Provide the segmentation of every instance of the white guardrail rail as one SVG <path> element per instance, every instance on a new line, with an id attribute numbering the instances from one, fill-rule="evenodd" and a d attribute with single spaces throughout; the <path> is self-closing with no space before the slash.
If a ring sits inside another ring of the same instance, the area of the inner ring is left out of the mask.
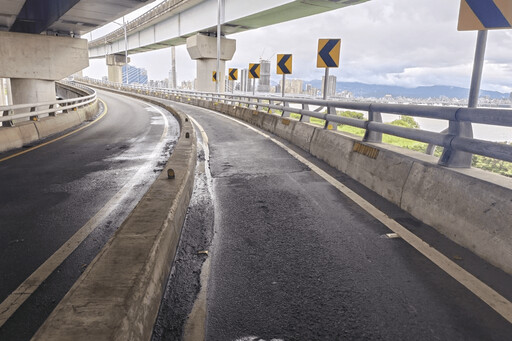
<path id="1" fill-rule="evenodd" d="M 326 120 L 324 128 L 336 128 L 338 124 L 342 124 L 365 129 L 364 142 L 382 143 L 382 133 L 426 143 L 431 147 L 427 149 L 432 153 L 432 146 L 440 146 L 444 148 L 438 163 L 443 166 L 457 168 L 471 168 L 472 153 L 505 161 L 512 162 L 512 145 L 473 138 L 472 123 L 506 127 L 512 127 L 512 110 L 481 108 L 451 107 L 353 102 L 334 100 L 324 100 L 305 98 L 266 96 L 253 96 L 245 94 L 224 94 L 147 87 L 100 81 L 94 79 L 82 78 L 79 80 L 91 84 L 140 93 L 162 98 L 169 98 L 169 96 L 180 96 L 190 98 L 216 101 L 220 103 L 264 110 L 268 113 L 280 113 L 284 117 L 289 117 L 291 113 L 299 115 L 302 122 L 309 122 L 310 117 Z M 382 122 L 382 114 L 391 114 L 442 120 L 448 121 L 449 128 L 441 133 L 386 124 Z M 368 113 L 368 120 L 356 119 L 337 115 L 336 109 L 364 111 Z"/>
<path id="2" fill-rule="evenodd" d="M 68 112 L 88 105 L 96 101 L 97 97 L 96 91 L 93 89 L 80 84 L 66 82 L 57 83 L 57 87 L 61 84 L 69 88 L 76 88 L 77 92 L 87 94 L 84 96 L 73 98 L 44 102 L 4 106 L 0 106 L 0 124 L 4 127 L 11 127 L 15 125 L 15 121 L 27 119 L 33 121 L 38 121 L 40 118 L 48 116 L 55 116 L 59 114 L 64 114 Z"/>

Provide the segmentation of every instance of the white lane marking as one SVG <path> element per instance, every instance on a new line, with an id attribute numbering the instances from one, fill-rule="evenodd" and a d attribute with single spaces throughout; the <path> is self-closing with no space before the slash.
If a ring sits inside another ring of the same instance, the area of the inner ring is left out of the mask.
<path id="1" fill-rule="evenodd" d="M 272 141 L 308 167 L 332 185 L 375 218 L 386 226 L 422 254 L 453 278 L 464 286 L 508 321 L 512 324 L 512 303 L 473 275 L 452 261 L 447 257 L 384 213 L 367 201 L 314 164 L 309 161 L 288 147 L 284 144 L 250 125 L 228 116 L 214 111 L 208 110 L 218 115 L 233 121 L 248 128 Z"/>
<path id="2" fill-rule="evenodd" d="M 167 117 L 162 111 L 157 110 L 164 119 L 164 127 L 163 132 L 149 159 L 121 189 L 107 202 L 103 208 L 99 211 L 64 244 L 37 269 L 16 289 L 0 304 L 0 328 L 4 324 L 41 284 L 98 226 L 102 222 L 111 214 L 113 210 L 119 206 L 122 201 L 130 192 L 144 174 L 152 170 L 154 166 L 152 162 L 159 154 L 164 147 L 169 125 Z M 154 108 L 158 108 L 147 103 L 141 102 L 145 105 L 150 105 Z"/>

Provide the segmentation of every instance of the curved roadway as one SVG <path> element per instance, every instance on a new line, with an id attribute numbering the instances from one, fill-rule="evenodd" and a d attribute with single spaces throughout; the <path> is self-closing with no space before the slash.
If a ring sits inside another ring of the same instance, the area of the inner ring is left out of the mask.
<path id="1" fill-rule="evenodd" d="M 203 257 L 204 244 L 193 247 L 186 236 L 197 234 L 201 219 L 197 209 L 187 219 L 182 238 L 183 250 L 175 265 L 152 340 L 180 339 L 183 332 L 193 341 L 205 330 L 208 341 L 331 340 L 511 340 L 512 324 L 402 239 L 387 237 L 391 231 L 320 175 L 319 169 L 341 184 L 350 188 L 387 215 L 444 253 L 447 257 L 475 274 L 508 299 L 512 299 L 512 277 L 487 264 L 357 183 L 294 147 L 289 146 L 309 162 L 303 163 L 265 136 L 226 117 L 205 109 L 174 103 L 176 107 L 196 120 L 204 129 L 209 141 L 214 210 L 214 238 L 209 250 L 210 267 L 204 267 L 203 276 L 209 273 L 206 293 L 206 303 L 196 300 L 197 313 L 206 309 L 206 321 L 202 321 L 201 314 L 190 315 L 187 326 L 176 326 L 175 320 L 187 321 L 181 306 L 193 307 L 183 296 L 198 286 L 200 270 L 194 260 Z M 210 210 L 207 203 L 202 212 Z M 190 262 L 188 269 L 182 262 Z"/>
<path id="2" fill-rule="evenodd" d="M 179 125 L 170 113 L 160 108 L 129 98 L 98 91 L 99 98 L 103 99 L 108 109 L 107 114 L 91 125 L 69 136 L 24 154 L 0 162 L 0 303 L 0 340 L 27 340 L 31 337 L 144 194 L 162 169 L 179 134 Z M 20 305 L 20 298 L 27 300 Z M 0 155 L 1 159 L 8 155 Z"/>

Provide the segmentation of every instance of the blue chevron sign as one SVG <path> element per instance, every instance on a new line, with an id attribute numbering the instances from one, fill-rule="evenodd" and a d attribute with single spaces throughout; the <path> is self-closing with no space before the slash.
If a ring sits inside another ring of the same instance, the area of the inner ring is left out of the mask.
<path id="1" fill-rule="evenodd" d="M 461 0 L 458 28 L 459 31 L 468 30 L 508 29 L 512 28 L 512 4 L 510 0 Z"/>
<path id="2" fill-rule="evenodd" d="M 339 67 L 339 62 L 341 43 L 341 39 L 319 39 L 318 44 L 317 67 L 320 68 L 334 68 Z"/>

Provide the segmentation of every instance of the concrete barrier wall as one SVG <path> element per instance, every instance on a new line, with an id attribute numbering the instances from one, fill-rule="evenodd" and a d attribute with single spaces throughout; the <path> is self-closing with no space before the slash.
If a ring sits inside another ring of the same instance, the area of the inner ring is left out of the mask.
<path id="1" fill-rule="evenodd" d="M 176 251 L 193 188 L 196 157 L 196 138 L 192 125 L 185 116 L 169 107 L 163 106 L 178 118 L 181 129 L 180 138 L 164 170 L 127 219 L 90 265 L 35 335 L 33 340 L 149 340 L 154 326 L 161 299 Z M 176 173 L 176 179 L 167 179 L 167 171 L 171 167 Z M 162 106 L 157 100 L 138 96 L 131 96 Z M 189 139 L 185 134 L 190 132 Z"/>
<path id="2" fill-rule="evenodd" d="M 346 174 L 411 214 L 418 219 L 432 226 L 451 239 L 508 273 L 512 273 L 512 179 L 475 169 L 454 169 L 437 166 L 437 158 L 416 152 L 389 145 L 370 143 L 363 143 L 359 137 L 333 131 L 325 130 L 320 127 L 261 112 L 256 115 L 254 110 L 238 107 L 234 110 L 228 106 L 218 106 L 217 110 L 240 119 L 271 132 L 309 152 L 313 155 Z M 197 105 L 209 108 L 205 101 L 199 101 Z"/>
<path id="3" fill-rule="evenodd" d="M 86 107 L 80 108 L 76 111 L 70 111 L 66 113 L 59 114 L 54 117 L 47 117 L 43 118 L 38 121 L 29 121 L 18 123 L 13 127 L 0 127 L 0 153 L 14 149 L 20 148 L 36 141 L 66 130 L 78 125 L 85 121 L 90 120 L 97 114 L 99 107 L 98 101 L 97 101 Z"/>

